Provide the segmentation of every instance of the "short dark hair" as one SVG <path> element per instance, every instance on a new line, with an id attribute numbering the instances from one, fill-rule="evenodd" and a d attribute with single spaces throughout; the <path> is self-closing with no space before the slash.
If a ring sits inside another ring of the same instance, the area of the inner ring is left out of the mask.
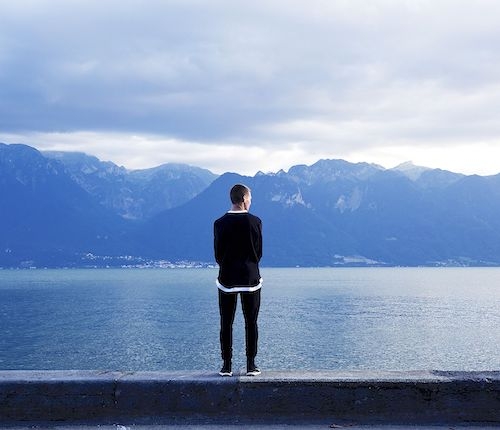
<path id="1" fill-rule="evenodd" d="M 237 184 L 232 187 L 230 191 L 230 195 L 231 203 L 236 204 L 242 203 L 244 201 L 244 197 L 249 194 L 251 190 L 246 186 L 242 184 Z"/>

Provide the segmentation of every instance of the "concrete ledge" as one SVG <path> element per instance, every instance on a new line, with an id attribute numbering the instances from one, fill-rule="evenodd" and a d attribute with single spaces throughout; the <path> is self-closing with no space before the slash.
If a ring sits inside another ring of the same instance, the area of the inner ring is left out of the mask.
<path id="1" fill-rule="evenodd" d="M 87 421 L 116 422 L 191 418 L 196 417 L 213 422 L 229 419 L 233 420 L 288 421 L 294 419 L 322 419 L 374 423 L 408 424 L 431 423 L 500 423 L 500 371 L 486 372 L 444 372 L 440 371 L 396 372 L 344 372 L 338 371 L 318 372 L 265 372 L 259 377 L 236 376 L 223 378 L 214 373 L 194 372 L 113 372 L 91 371 L 0 371 L 0 422 L 19 421 Z"/>

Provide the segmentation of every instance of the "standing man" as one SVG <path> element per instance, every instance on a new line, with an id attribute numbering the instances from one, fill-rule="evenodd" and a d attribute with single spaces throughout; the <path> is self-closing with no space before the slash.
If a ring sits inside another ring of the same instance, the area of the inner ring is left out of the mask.
<path id="1" fill-rule="evenodd" d="M 255 364 L 255 358 L 257 353 L 258 331 L 257 321 L 260 305 L 260 292 L 262 281 L 259 270 L 259 262 L 262 256 L 262 222 L 258 217 L 248 212 L 251 204 L 251 191 L 246 185 L 236 184 L 230 189 L 231 209 L 214 223 L 214 247 L 215 259 L 219 266 L 219 274 L 217 280 L 220 316 L 220 340 L 223 365 L 220 372 L 220 376 L 232 376 L 232 331 L 237 302 L 238 293 L 240 294 L 245 326 L 247 365 L 247 375 L 251 376 L 260 375 L 260 370 Z"/>

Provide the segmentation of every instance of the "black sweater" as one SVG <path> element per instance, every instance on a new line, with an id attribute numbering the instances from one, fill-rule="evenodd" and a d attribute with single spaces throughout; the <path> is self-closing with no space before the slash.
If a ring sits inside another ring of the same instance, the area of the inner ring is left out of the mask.
<path id="1" fill-rule="evenodd" d="M 259 269 L 259 262 L 262 256 L 262 222 L 258 217 L 247 212 L 233 212 L 229 211 L 214 222 L 214 248 L 215 258 L 219 266 L 219 272 L 218 281 L 225 289 L 241 291 L 250 291 L 261 285 L 261 279 Z"/>

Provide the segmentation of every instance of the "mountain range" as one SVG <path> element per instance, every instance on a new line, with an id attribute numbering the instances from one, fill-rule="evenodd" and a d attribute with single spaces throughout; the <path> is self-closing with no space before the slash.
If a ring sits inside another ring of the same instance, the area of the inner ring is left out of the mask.
<path id="1" fill-rule="evenodd" d="M 0 145 L 0 267 L 85 267 L 213 264 L 213 221 L 229 208 L 228 190 L 236 182 L 244 183 L 252 189 L 253 201 L 251 210 L 262 219 L 264 228 L 264 255 L 262 264 L 268 266 L 500 266 L 500 175 L 486 176 L 464 175 L 438 169 L 430 169 L 406 163 L 391 169 L 367 163 L 351 163 L 341 160 L 320 160 L 311 166 L 299 165 L 274 173 L 259 173 L 252 177 L 229 173 L 216 175 L 205 169 L 181 164 L 165 164 L 151 169 L 129 170 L 82 153 L 42 152 L 22 144 Z"/>

